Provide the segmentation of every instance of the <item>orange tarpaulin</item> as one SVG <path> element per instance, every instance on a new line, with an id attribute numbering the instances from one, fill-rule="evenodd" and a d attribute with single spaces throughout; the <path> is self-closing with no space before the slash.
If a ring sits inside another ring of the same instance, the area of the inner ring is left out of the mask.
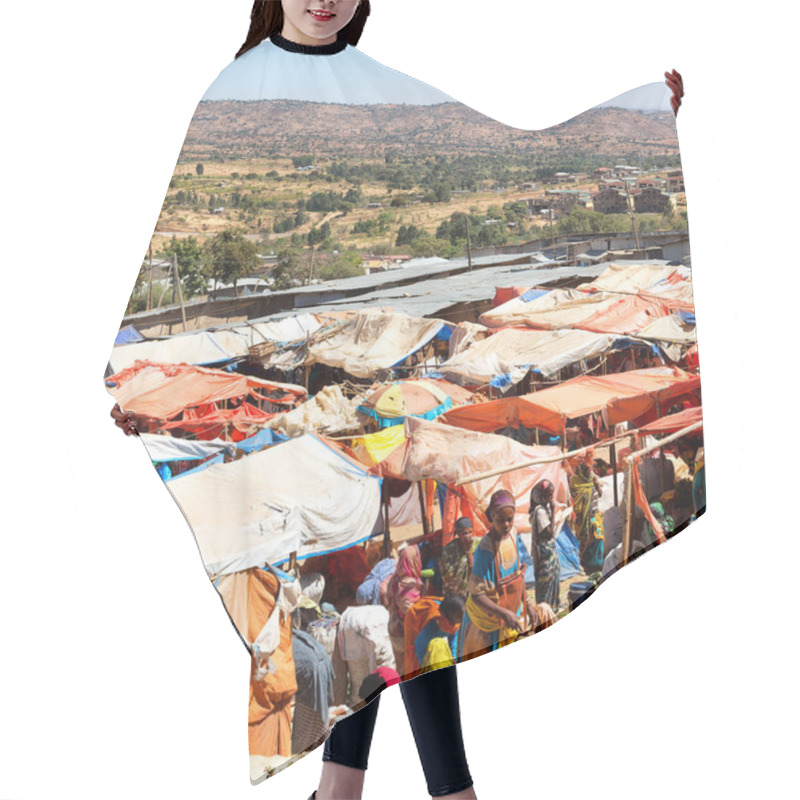
<path id="1" fill-rule="evenodd" d="M 637 418 L 673 398 L 697 390 L 701 379 L 676 367 L 657 367 L 603 376 L 580 376 L 553 387 L 518 397 L 513 397 L 456 408 L 441 416 L 441 420 L 450 424 L 476 431 L 490 432 L 509 426 L 537 427 L 554 434 L 562 434 L 566 420 L 603 410 L 607 413 L 607 424 L 612 425 Z"/>
<path id="2" fill-rule="evenodd" d="M 507 302 L 512 299 L 521 295 L 528 291 L 528 287 L 520 286 L 514 286 L 510 287 L 495 287 L 495 296 L 491 305 L 495 308 Z"/>
<path id="3" fill-rule="evenodd" d="M 611 308 L 602 310 L 595 314 L 583 320 L 578 327 L 590 331 L 602 333 L 633 334 L 662 317 L 669 316 L 673 304 L 661 298 L 642 294 L 622 296 Z"/>
<path id="4" fill-rule="evenodd" d="M 171 419 L 187 408 L 238 397 L 245 397 L 254 390 L 276 388 L 301 396 L 307 393 L 302 387 L 262 380 L 241 374 L 183 364 L 176 365 L 137 361 L 134 365 L 105 379 L 111 394 L 124 410 L 155 419 Z"/>
<path id="5" fill-rule="evenodd" d="M 529 532 L 528 508 L 530 491 L 538 481 L 546 478 L 556 486 L 555 501 L 562 506 L 570 504 L 568 478 L 561 461 L 525 467 L 470 482 L 457 488 L 452 485 L 459 480 L 479 475 L 498 467 L 557 455 L 560 451 L 553 446 L 523 445 L 508 437 L 472 432 L 436 422 L 408 418 L 405 423 L 407 440 L 369 471 L 387 477 L 394 477 L 413 482 L 433 479 L 448 487 L 443 524 L 443 545 L 451 541 L 455 519 L 463 515 L 472 518 L 476 535 L 483 535 L 488 528 L 485 509 L 493 492 L 501 488 L 511 492 L 518 501 L 515 523 L 517 531 L 525 533 Z"/>
<path id="6" fill-rule="evenodd" d="M 639 434 L 650 434 L 659 433 L 664 434 L 676 432 L 694 423 L 702 421 L 702 406 L 697 406 L 666 416 L 654 421 L 639 429 Z M 699 434 L 702 432 L 702 426 L 692 433 Z"/>
<path id="7" fill-rule="evenodd" d="M 204 407 L 202 414 L 200 409 L 186 409 L 184 418 L 165 423 L 161 429 L 179 429 L 194 433 L 199 439 L 208 440 L 220 437 L 227 426 L 229 438 L 234 441 L 240 441 L 252 434 L 277 414 L 264 412 L 245 401 L 235 408 L 219 409 L 214 405 Z"/>

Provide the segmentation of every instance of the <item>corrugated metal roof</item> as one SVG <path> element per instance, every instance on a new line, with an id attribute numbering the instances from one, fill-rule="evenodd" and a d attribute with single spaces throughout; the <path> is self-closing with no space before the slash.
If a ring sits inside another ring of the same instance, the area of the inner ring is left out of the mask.
<path id="1" fill-rule="evenodd" d="M 544 284 L 558 279 L 575 276 L 591 278 L 597 277 L 607 268 L 607 264 L 593 266 L 561 266 L 532 268 L 520 265 L 513 265 L 469 271 L 442 278 L 435 277 L 404 286 L 388 287 L 354 297 L 303 308 L 304 313 L 322 313 L 338 310 L 355 310 L 370 307 L 390 306 L 395 310 L 415 317 L 434 316 L 450 306 L 463 302 L 475 302 L 491 300 L 497 287 Z M 279 319 L 297 314 L 298 309 L 280 312 L 265 319 Z"/>

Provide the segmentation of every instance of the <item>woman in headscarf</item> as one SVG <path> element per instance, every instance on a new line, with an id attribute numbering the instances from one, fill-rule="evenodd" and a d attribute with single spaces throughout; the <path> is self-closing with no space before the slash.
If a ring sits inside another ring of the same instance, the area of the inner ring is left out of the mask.
<path id="1" fill-rule="evenodd" d="M 389 632 L 399 673 L 404 674 L 404 622 L 407 611 L 421 596 L 423 585 L 421 574 L 421 558 L 418 546 L 410 545 L 400 550 L 396 567 L 387 587 L 387 605 L 390 613 Z"/>
<path id="2" fill-rule="evenodd" d="M 466 659 L 509 643 L 528 627 L 527 605 L 525 592 L 524 571 L 520 558 L 514 521 L 516 505 L 513 495 L 506 490 L 498 490 L 492 496 L 485 515 L 492 525 L 475 550 L 472 570 L 468 580 L 466 611 L 458 640 L 458 656 Z"/>
<path id="3" fill-rule="evenodd" d="M 580 544 L 580 563 L 586 574 L 590 575 L 602 569 L 604 554 L 604 533 L 601 516 L 598 512 L 599 496 L 602 492 L 602 487 L 593 470 L 594 448 L 588 448 L 584 455 L 571 462 L 572 472 L 569 482 L 573 503 L 575 518 L 575 534 Z"/>
<path id="4" fill-rule="evenodd" d="M 560 584 L 560 564 L 556 546 L 554 524 L 554 502 L 555 486 L 547 479 L 537 482 L 531 491 L 529 512 L 532 537 L 532 551 L 534 566 L 536 603 L 545 603 L 557 612 L 559 608 Z"/>
<path id="5" fill-rule="evenodd" d="M 445 546 L 442 552 L 440 560 L 440 569 L 443 595 L 456 594 L 466 596 L 467 585 L 473 562 L 473 521 L 467 517 L 461 517 L 455 523 L 454 529 L 455 535 L 454 539 Z"/>

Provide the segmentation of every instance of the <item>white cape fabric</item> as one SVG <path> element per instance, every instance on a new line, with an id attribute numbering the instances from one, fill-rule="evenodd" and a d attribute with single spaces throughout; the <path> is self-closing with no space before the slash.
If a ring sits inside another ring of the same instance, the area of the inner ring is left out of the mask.
<path id="1" fill-rule="evenodd" d="M 379 634 L 402 680 L 416 676 L 416 623 L 443 587 L 436 578 L 459 517 L 472 520 L 477 546 L 461 595 L 466 607 L 457 638 L 442 636 L 459 662 L 516 641 L 507 616 L 476 612 L 481 592 L 500 600 L 499 581 L 514 587 L 502 595 L 526 638 L 575 607 L 602 579 L 603 513 L 617 532 L 624 513 L 612 500 L 634 497 L 627 511 L 633 540 L 661 542 L 704 512 L 704 468 L 698 456 L 691 485 L 646 486 L 635 468 L 623 483 L 624 456 L 644 445 L 635 431 L 662 415 L 700 407 L 699 372 L 682 172 L 670 91 L 662 82 L 640 87 L 551 129 L 527 131 L 506 126 L 340 42 L 320 48 L 299 46 L 273 35 L 225 67 L 196 107 L 151 243 L 153 255 L 162 259 L 174 235 L 197 239 L 190 264 L 177 263 L 185 303 L 154 307 L 144 286 L 135 286 L 123 324 L 162 338 L 114 347 L 104 385 L 126 410 L 134 411 L 150 458 L 171 464 L 166 485 L 195 535 L 204 566 L 252 657 L 248 725 L 252 783 L 270 777 L 322 743 L 334 721 L 355 710 L 362 672 L 352 649 L 325 653 L 344 702 L 325 696 L 311 709 L 293 648 L 293 625 L 323 644 L 333 642 L 363 583 L 391 580 L 375 568 L 396 558 L 403 563 L 404 587 L 380 592 Z M 545 479 L 555 486 L 553 519 L 576 535 L 568 580 L 530 533 L 531 492 Z M 533 550 L 535 586 L 518 557 L 493 560 L 504 535 L 487 516 L 487 505 L 498 489 L 511 494 L 516 529 Z M 623 377 L 659 350 L 674 359 L 652 387 Z M 196 295 L 212 278 L 259 288 L 233 297 Z M 355 411 L 360 402 L 386 389 L 396 406 L 375 418 Z M 557 427 L 525 408 L 546 404 L 545 392 L 558 394 Z M 702 433 L 677 440 L 680 451 L 700 452 Z M 629 430 L 615 430 L 607 412 L 622 405 Z M 595 485 L 606 487 L 598 504 Z"/>
<path id="2" fill-rule="evenodd" d="M 279 99 L 356 105 L 377 104 L 403 104 L 426 105 L 452 101 L 449 96 L 428 85 L 383 65 L 350 45 L 339 53 L 313 58 L 304 58 L 302 53 L 287 52 L 269 40 L 265 40 L 224 69 L 203 97 L 203 101 Z"/>

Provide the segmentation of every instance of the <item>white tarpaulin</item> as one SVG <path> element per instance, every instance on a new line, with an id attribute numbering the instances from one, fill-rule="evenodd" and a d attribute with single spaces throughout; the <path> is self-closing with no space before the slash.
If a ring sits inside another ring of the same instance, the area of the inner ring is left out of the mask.
<path id="1" fill-rule="evenodd" d="M 594 290 L 612 292 L 637 293 L 641 290 L 650 290 L 654 285 L 671 277 L 677 273 L 678 267 L 666 265 L 660 262 L 650 264 L 636 264 L 610 263 L 603 273 L 591 282 L 580 284 L 577 288 L 586 291 Z"/>
<path id="2" fill-rule="evenodd" d="M 166 484 L 192 528 L 209 575 L 228 574 L 268 563 L 275 564 L 285 561 L 293 551 L 303 557 L 347 547 L 370 536 L 380 511 L 380 480 L 368 474 L 362 466 L 316 436 L 309 434 L 277 445 L 226 464 L 216 464 L 201 472 L 183 477 L 179 476 Z"/>
<path id="3" fill-rule="evenodd" d="M 480 319 L 481 323 L 493 328 L 519 325 L 523 325 L 543 329 L 553 329 L 579 327 L 580 323 L 598 313 L 610 309 L 619 299 L 619 295 L 601 292 L 590 294 L 573 289 L 554 289 L 529 301 L 525 301 L 524 296 L 517 297 L 483 314 Z"/>
<path id="4" fill-rule="evenodd" d="M 483 339 L 489 334 L 490 329 L 483 325 L 466 321 L 461 321 L 454 329 L 448 343 L 448 357 L 451 358 L 469 349 L 474 343 Z"/>
<path id="5" fill-rule="evenodd" d="M 111 370 L 115 373 L 133 365 L 138 360 L 156 363 L 202 365 L 218 363 L 246 357 L 248 353 L 248 340 L 231 330 L 212 332 L 208 331 L 174 336 L 168 339 L 147 341 L 115 346 L 110 359 Z"/>
<path id="6" fill-rule="evenodd" d="M 379 370 L 390 368 L 428 343 L 441 329 L 445 324 L 442 320 L 410 317 L 402 313 L 385 312 L 379 309 L 372 309 L 359 312 L 339 330 L 324 341 L 310 346 L 306 364 L 320 363 L 339 368 L 356 377 L 369 378 Z"/>
<path id="7" fill-rule="evenodd" d="M 313 334 L 323 326 L 315 314 L 305 313 L 279 320 L 260 322 L 254 322 L 236 327 L 232 330 L 246 339 L 249 347 L 266 342 L 287 343 L 294 342 L 304 339 L 307 334 Z"/>
<path id="8" fill-rule="evenodd" d="M 147 433 L 140 433 L 139 437 L 145 445 L 151 461 L 164 462 L 183 460 L 201 460 L 226 450 L 233 452 L 236 448 L 235 444 L 218 439 L 204 441 L 187 439 Z"/>
<path id="9" fill-rule="evenodd" d="M 696 343 L 696 328 L 695 324 L 683 322 L 678 315 L 673 314 L 658 319 L 638 332 L 638 337 L 654 341 L 658 343 L 670 359 L 678 361 L 687 348 Z"/>
<path id="10" fill-rule="evenodd" d="M 268 426 L 274 430 L 278 430 L 292 437 L 311 432 L 331 434 L 339 432 L 361 430 L 361 424 L 356 411 L 360 398 L 347 399 L 338 385 L 329 385 L 322 389 L 311 399 L 291 411 L 280 414 L 269 421 Z"/>
<path id="11" fill-rule="evenodd" d="M 457 376 L 473 384 L 486 384 L 494 378 L 506 377 L 508 386 L 518 383 L 532 369 L 536 369 L 545 379 L 555 375 L 559 369 L 583 359 L 597 356 L 611 349 L 617 336 L 578 330 L 561 330 L 557 331 L 504 329 L 474 344 L 466 350 L 443 363 L 437 370 L 447 377 Z"/>

